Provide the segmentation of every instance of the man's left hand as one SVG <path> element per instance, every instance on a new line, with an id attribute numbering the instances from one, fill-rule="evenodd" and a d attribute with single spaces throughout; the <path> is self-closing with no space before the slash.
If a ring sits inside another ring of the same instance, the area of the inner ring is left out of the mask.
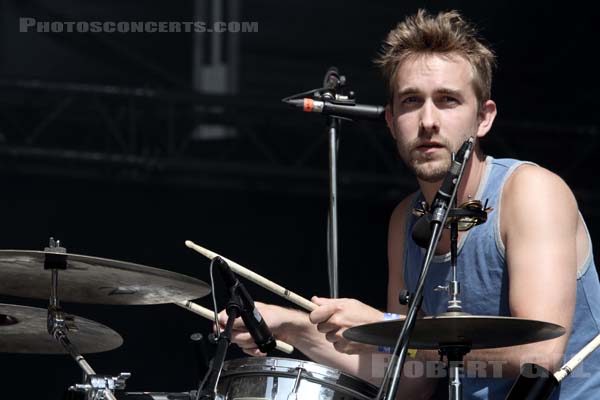
<path id="1" fill-rule="evenodd" d="M 384 320 L 384 313 L 357 300 L 344 298 L 340 299 L 321 298 L 313 296 L 311 301 L 319 306 L 317 309 L 310 313 L 310 321 L 317 326 L 318 331 L 325 334 L 326 339 L 333 344 L 336 350 L 348 354 L 356 354 L 374 351 L 374 346 L 353 342 L 348 340 L 343 337 L 343 332 L 347 329 L 356 326 L 376 322 L 380 322 Z"/>

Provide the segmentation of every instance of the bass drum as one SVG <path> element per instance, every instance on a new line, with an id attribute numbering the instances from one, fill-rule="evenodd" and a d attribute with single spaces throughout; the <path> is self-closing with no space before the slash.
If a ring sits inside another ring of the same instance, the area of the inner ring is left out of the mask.
<path id="1" fill-rule="evenodd" d="M 372 400 L 377 394 L 376 387 L 358 378 L 335 369 L 311 362 L 291 359 L 267 357 L 269 358 L 248 358 L 226 361 L 218 385 L 218 393 L 223 400 Z"/>

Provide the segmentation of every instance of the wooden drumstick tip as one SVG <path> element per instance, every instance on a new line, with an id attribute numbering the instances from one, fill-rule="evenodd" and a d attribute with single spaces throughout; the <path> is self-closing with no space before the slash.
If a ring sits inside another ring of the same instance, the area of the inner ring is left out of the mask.
<path id="1" fill-rule="evenodd" d="M 276 349 L 287 354 L 292 354 L 294 350 L 294 347 L 287 343 L 279 340 L 276 340 Z"/>
<path id="2" fill-rule="evenodd" d="M 199 305 L 191 301 L 181 301 L 174 303 L 179 306 L 203 317 L 209 320 L 214 322 L 215 318 L 214 311 Z M 294 350 L 293 346 L 285 342 L 276 339 L 276 349 L 283 352 L 287 354 L 291 354 Z"/>
<path id="3" fill-rule="evenodd" d="M 186 239 L 185 244 L 186 246 L 191 249 L 194 247 L 195 243 L 191 242 L 193 241 L 187 240 Z"/>

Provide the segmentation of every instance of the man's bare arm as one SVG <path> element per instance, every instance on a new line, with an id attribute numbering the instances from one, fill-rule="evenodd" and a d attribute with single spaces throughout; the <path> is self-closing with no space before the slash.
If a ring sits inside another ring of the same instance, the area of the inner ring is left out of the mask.
<path id="1" fill-rule="evenodd" d="M 505 185 L 502 199 L 500 228 L 505 249 L 509 280 L 509 304 L 512 317 L 540 320 L 565 326 L 566 334 L 556 339 L 518 346 L 472 351 L 465 357 L 466 367 L 473 371 L 480 371 L 487 376 L 510 378 L 518 376 L 522 363 L 535 362 L 553 371 L 560 366 L 570 332 L 575 304 L 577 256 L 576 236 L 579 219 L 576 202 L 570 190 L 560 178 L 545 169 L 533 166 L 521 166 Z M 435 351 L 427 351 L 418 353 L 423 360 L 435 360 L 440 358 Z M 474 367 L 473 361 L 479 362 L 478 366 Z"/>

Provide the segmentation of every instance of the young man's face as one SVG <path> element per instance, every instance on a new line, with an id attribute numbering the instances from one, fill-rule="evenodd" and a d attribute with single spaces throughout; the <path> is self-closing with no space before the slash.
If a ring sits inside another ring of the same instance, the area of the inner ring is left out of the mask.
<path id="1" fill-rule="evenodd" d="M 481 124 L 481 115 L 478 111 L 478 102 L 472 85 L 473 73 L 471 66 L 465 59 L 459 56 L 442 56 L 433 54 L 409 58 L 400 65 L 396 74 L 396 83 L 392 109 L 386 111 L 386 119 L 390 130 L 396 141 L 399 153 L 403 160 L 419 179 L 429 182 L 436 182 L 443 178 L 450 165 L 452 152 L 456 152 L 467 138 L 472 136 L 483 137 L 492 125 Z M 495 117 L 495 104 L 492 112 Z"/>

